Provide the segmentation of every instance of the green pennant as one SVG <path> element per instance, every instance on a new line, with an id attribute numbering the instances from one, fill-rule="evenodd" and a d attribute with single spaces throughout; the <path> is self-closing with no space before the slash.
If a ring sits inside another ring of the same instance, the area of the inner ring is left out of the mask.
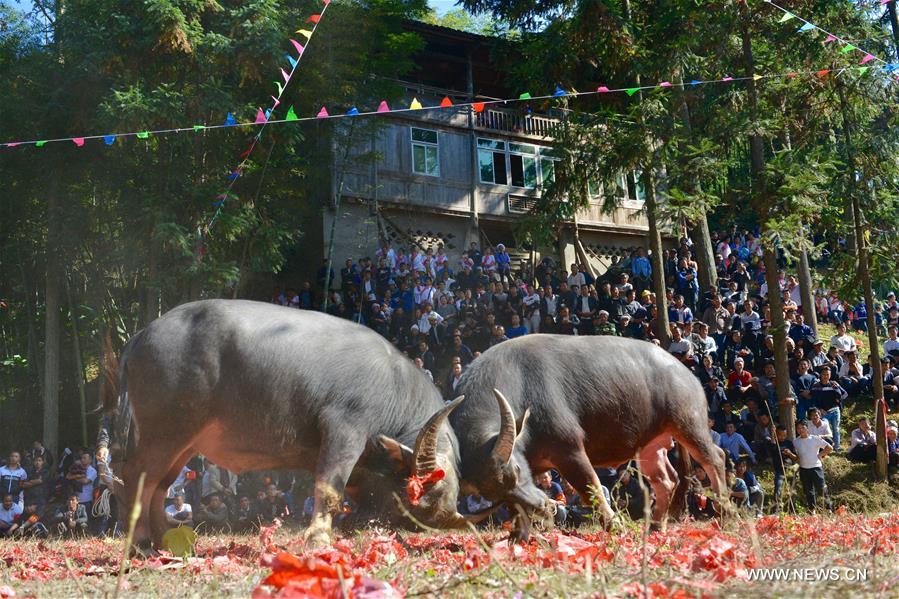
<path id="1" fill-rule="evenodd" d="M 294 121 L 298 120 L 298 118 L 294 111 L 294 110 L 293 106 L 290 106 L 285 118 L 286 121 Z"/>
<path id="2" fill-rule="evenodd" d="M 843 54 L 847 53 L 853 50 L 857 50 L 858 48 L 851 44 L 846 44 L 846 45 L 838 51 L 842 54 Z"/>
<path id="3" fill-rule="evenodd" d="M 47 142 L 45 141 L 39 141 L 35 143 L 35 147 L 39 148 L 44 146 Z"/>
<path id="4" fill-rule="evenodd" d="M 533 97 L 527 92 L 525 92 L 520 95 L 519 99 L 523 100 L 530 99 Z"/>
<path id="5" fill-rule="evenodd" d="M 145 139 L 149 138 L 150 134 L 148 131 L 142 131 L 144 132 L 140 132 L 136 133 L 136 137 L 140 139 Z"/>
<path id="6" fill-rule="evenodd" d="M 632 96 L 639 91 L 640 88 L 636 87 L 634 88 L 630 88 L 626 90 L 626 92 L 628 96 Z"/>
<path id="7" fill-rule="evenodd" d="M 280 98 L 281 95 L 283 95 L 283 91 L 284 89 L 283 85 L 276 81 L 274 83 L 276 86 L 278 90 L 278 97 Z"/>
<path id="8" fill-rule="evenodd" d="M 205 129 L 206 129 L 206 127 L 201 125 L 195 125 L 194 124 L 193 129 L 195 132 L 198 131 Z"/>
<path id="9" fill-rule="evenodd" d="M 863 67 L 859 67 L 858 70 L 859 74 L 864 74 L 868 71 L 870 67 L 865 66 Z"/>
<path id="10" fill-rule="evenodd" d="M 791 13 L 788 12 L 783 15 L 779 21 L 781 23 L 786 22 L 796 17 L 795 16 L 795 15 Z"/>

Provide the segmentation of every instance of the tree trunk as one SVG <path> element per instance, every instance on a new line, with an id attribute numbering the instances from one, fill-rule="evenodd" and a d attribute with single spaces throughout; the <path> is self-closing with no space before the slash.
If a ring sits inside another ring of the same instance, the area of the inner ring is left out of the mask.
<path id="1" fill-rule="evenodd" d="M 52 453 L 58 455 L 59 379 L 60 361 L 59 334 L 60 330 L 59 307 L 60 292 L 58 276 L 58 251 L 56 245 L 60 238 L 60 221 L 58 210 L 59 178 L 54 172 L 50 177 L 47 201 L 47 209 L 48 229 L 46 245 L 45 319 L 44 378 L 42 407 L 43 411 L 43 443 Z"/>
<path id="2" fill-rule="evenodd" d="M 887 5 L 888 13 L 891 26 L 891 30 L 894 44 L 894 50 L 898 60 L 899 58 L 899 17 L 897 17 L 896 2 L 895 0 L 891 0 Z"/>
<path id="3" fill-rule="evenodd" d="M 870 371 L 872 380 L 872 393 L 874 401 L 875 431 L 877 437 L 876 470 L 878 478 L 886 480 L 888 461 L 884 421 L 882 416 L 884 399 L 883 380 L 880 359 L 880 348 L 875 321 L 874 302 L 870 275 L 866 233 L 864 218 L 859 199 L 860 190 L 856 182 L 855 158 L 852 146 L 851 131 L 852 127 L 845 90 L 842 84 L 838 84 L 838 91 L 841 105 L 844 145 L 844 152 L 847 175 L 847 192 L 853 224 L 856 258 L 858 274 L 862 284 L 866 307 L 868 311 L 868 331 Z"/>
<path id="4" fill-rule="evenodd" d="M 88 445 L 87 434 L 87 418 L 84 371 L 77 321 L 76 307 L 72 297 L 68 277 L 66 274 L 65 283 L 65 287 L 72 331 L 73 348 L 77 375 L 76 380 L 79 393 L 80 408 L 81 440 L 82 445 L 86 447 Z"/>
<path id="5" fill-rule="evenodd" d="M 650 168 L 643 170 L 642 177 L 645 194 L 645 205 L 647 214 L 649 245 L 651 253 L 653 287 L 656 294 L 656 335 L 663 348 L 667 348 L 671 341 L 666 294 L 663 247 L 660 231 L 658 227 L 654 178 Z"/>
<path id="6" fill-rule="evenodd" d="M 802 305 L 802 311 L 805 323 L 812 329 L 816 337 L 818 333 L 817 324 L 817 319 L 812 277 L 810 269 L 808 253 L 805 247 L 801 249 L 798 272 Z"/>
<path id="7" fill-rule="evenodd" d="M 795 427 L 789 425 L 795 421 L 795 404 L 792 399 L 786 342 L 787 333 L 783 311 L 783 303 L 779 293 L 778 278 L 775 249 L 766 240 L 763 256 L 765 267 L 771 323 L 771 332 L 774 336 L 775 384 L 779 420 L 787 426 L 788 439 L 795 438 Z M 768 190 L 765 169 L 764 145 L 760 135 L 754 133 L 750 138 L 750 163 L 753 185 L 752 194 L 754 203 L 758 208 L 761 218 L 761 225 L 763 230 L 771 216 L 772 199 Z M 758 130 L 758 94 L 754 78 L 754 59 L 751 40 L 749 8 L 745 2 L 739 2 L 738 6 L 743 56 L 746 71 L 750 118 L 753 130 Z"/>

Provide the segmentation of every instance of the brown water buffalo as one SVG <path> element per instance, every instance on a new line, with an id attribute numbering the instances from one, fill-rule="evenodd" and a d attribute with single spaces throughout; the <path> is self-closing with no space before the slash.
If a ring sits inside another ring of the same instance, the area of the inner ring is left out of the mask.
<path id="1" fill-rule="evenodd" d="M 703 391 L 695 376 L 671 355 L 651 343 L 610 336 L 585 337 L 536 334 L 517 338 L 494 346 L 471 364 L 456 389 L 467 398 L 449 418 L 459 439 L 462 483 L 476 487 L 487 499 L 519 505 L 530 513 L 544 509 L 546 498 L 532 480 L 531 470 L 557 468 L 584 497 L 593 496 L 588 487 L 600 485 L 593 466 L 617 466 L 637 456 L 656 496 L 654 519 L 663 523 L 678 476 L 666 458 L 673 437 L 708 472 L 715 492 L 725 491 L 724 453 L 713 444 L 707 425 L 707 406 Z M 613 513 L 599 492 L 599 515 L 608 522 Z M 519 528 L 515 533 L 526 536 L 527 530 Z"/>
<path id="2" fill-rule="evenodd" d="M 113 374 L 104 404 L 111 438 L 126 450 L 121 470 L 125 488 L 117 490 L 126 510 L 133 501 L 139 474 L 147 473 L 141 501 L 144 507 L 135 531 L 135 543 L 145 547 L 150 540 L 158 547 L 166 527 L 163 508 L 166 490 L 190 457 L 199 453 L 233 472 L 269 469 L 307 469 L 315 472 L 314 516 L 306 538 L 316 544 L 328 543 L 332 516 L 338 510 L 351 475 L 365 469 L 359 484 L 375 480 L 374 488 L 362 488 L 358 500 L 363 508 L 395 506 L 393 493 L 400 495 L 408 513 L 421 522 L 434 527 L 463 527 L 466 521 L 456 510 L 458 490 L 455 438 L 449 426 L 442 426 L 461 398 L 446 406 L 430 380 L 386 340 L 367 328 L 325 314 L 248 301 L 208 300 L 178 306 L 133 336 L 122 352 L 118 376 Z"/>

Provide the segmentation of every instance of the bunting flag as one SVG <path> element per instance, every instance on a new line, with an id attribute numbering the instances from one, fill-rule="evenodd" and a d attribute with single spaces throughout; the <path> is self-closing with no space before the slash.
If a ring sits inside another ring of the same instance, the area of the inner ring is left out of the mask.
<path id="1" fill-rule="evenodd" d="M 566 96 L 567 92 L 563 89 L 560 87 L 558 85 L 553 93 L 554 98 L 555 97 L 559 97 Z"/>
<path id="2" fill-rule="evenodd" d="M 473 109 L 476 113 L 480 113 L 484 111 L 485 107 L 485 103 L 483 102 L 475 102 L 471 104 Z"/>
<path id="3" fill-rule="evenodd" d="M 271 96 L 273 103 L 272 109 L 276 108 L 281 102 L 279 98 L 274 96 Z M 268 112 L 266 116 L 268 117 Z M 279 92 L 279 96 L 281 95 Z"/>
<path id="4" fill-rule="evenodd" d="M 326 118 L 330 116 L 328 112 L 324 106 L 323 106 L 317 115 L 317 118 Z"/>
<path id="5" fill-rule="evenodd" d="M 290 106 L 285 118 L 285 121 L 294 121 L 298 120 L 298 118 L 296 114 L 295 115 L 294 107 Z"/>
<path id="6" fill-rule="evenodd" d="M 292 69 L 295 69 L 297 67 L 298 61 L 288 54 L 286 54 L 285 57 L 289 62 L 291 66 Z"/>
<path id="7" fill-rule="evenodd" d="M 830 73 L 830 70 L 828 69 L 825 69 L 817 71 L 817 76 L 822 77 L 823 77 Z"/>
<path id="8" fill-rule="evenodd" d="M 359 115 L 359 110 L 355 107 L 353 107 L 345 113 L 348 116 L 355 116 Z"/>
<path id="9" fill-rule="evenodd" d="M 796 31 L 801 32 L 805 32 L 813 30 L 817 29 L 816 28 L 813 24 L 806 22 Z"/>
<path id="10" fill-rule="evenodd" d="M 763 78 L 763 76 L 758 74 L 754 74 L 753 76 L 753 80 L 759 80 Z"/>
<path id="11" fill-rule="evenodd" d="M 150 131 L 144 131 L 136 133 L 136 137 L 140 139 L 148 139 L 150 135 Z"/>
<path id="12" fill-rule="evenodd" d="M 232 113 L 228 112 L 224 125 L 227 126 L 235 126 L 238 124 L 237 123 Z"/>
<path id="13" fill-rule="evenodd" d="M 261 108 L 259 108 L 256 115 L 255 124 L 262 124 L 267 122 L 267 119 L 265 114 Z"/>
<path id="14" fill-rule="evenodd" d="M 786 22 L 796 17 L 795 16 L 795 15 L 791 13 L 787 12 L 787 13 L 783 15 L 779 22 L 782 23 Z"/>
<path id="15" fill-rule="evenodd" d="M 293 39 L 290 39 L 290 41 L 293 45 L 297 51 L 299 55 L 302 55 L 304 51 L 304 47 L 297 41 Z"/>
<path id="16" fill-rule="evenodd" d="M 308 30 L 304 29 L 300 29 L 295 32 L 303 36 L 307 39 L 307 41 L 311 38 L 312 34 L 312 32 Z"/>
<path id="17" fill-rule="evenodd" d="M 116 139 L 116 135 L 107 135 L 103 137 L 103 138 L 105 145 L 109 146 L 113 145 Z"/>
<path id="18" fill-rule="evenodd" d="M 81 147 L 85 144 L 85 139 L 82 137 L 77 137 L 72 139 L 72 140 L 77 147 Z"/>
<path id="19" fill-rule="evenodd" d="M 390 109 L 386 101 L 381 101 L 378 107 L 376 112 L 381 113 L 390 112 Z"/>
<path id="20" fill-rule="evenodd" d="M 192 128 L 194 132 L 197 132 L 206 129 L 206 127 L 202 125 L 193 125 L 193 127 Z"/>
<path id="21" fill-rule="evenodd" d="M 826 38 L 823 42 L 823 44 L 826 44 L 837 40 L 836 36 L 832 35 L 833 34 L 828 34 Z"/>
<path id="22" fill-rule="evenodd" d="M 839 53 L 844 54 L 857 49 L 854 45 L 850 44 L 847 43 L 844 47 L 839 50 Z"/>
<path id="23" fill-rule="evenodd" d="M 290 79 L 290 74 L 288 74 L 283 68 L 279 68 L 280 72 L 284 81 L 285 85 L 289 83 Z"/>
<path id="24" fill-rule="evenodd" d="M 665 81 L 660 83 L 657 86 L 661 88 L 672 87 L 672 85 L 669 81 Z"/>
<path id="25" fill-rule="evenodd" d="M 410 110 L 418 110 L 423 108 L 422 104 L 416 99 L 418 98 L 413 98 L 410 105 Z"/>
<path id="26" fill-rule="evenodd" d="M 875 56 L 869 53 L 870 54 L 866 54 L 860 61 L 860 64 L 863 65 L 875 59 Z"/>
<path id="27" fill-rule="evenodd" d="M 43 147 L 46 143 L 46 141 L 38 141 L 36 142 L 35 143 L 35 147 L 39 148 Z"/>
<path id="28" fill-rule="evenodd" d="M 453 105 L 452 102 L 449 97 L 444 97 L 440 103 L 439 106 L 443 108 L 450 107 Z"/>
<path id="29" fill-rule="evenodd" d="M 632 96 L 640 90 L 640 88 L 638 87 L 632 87 L 634 88 L 629 88 L 625 90 L 628 96 Z"/>
<path id="30" fill-rule="evenodd" d="M 530 99 L 533 97 L 527 92 L 523 92 L 519 97 L 520 100 L 525 100 Z"/>
<path id="31" fill-rule="evenodd" d="M 319 23 L 321 16 L 320 14 L 313 14 L 306 20 L 307 24 L 308 22 L 315 23 Z"/>
<path id="32" fill-rule="evenodd" d="M 690 83 L 690 85 L 694 87 L 703 83 L 703 81 L 697 80 L 692 80 Z"/>
<path id="33" fill-rule="evenodd" d="M 275 84 L 278 91 L 278 96 L 279 98 L 282 94 L 283 96 L 284 87 L 280 82 L 275 81 L 274 84 Z"/>
<path id="34" fill-rule="evenodd" d="M 596 89 L 597 93 L 607 93 L 610 91 L 608 87 L 604 86 L 601 86 Z"/>

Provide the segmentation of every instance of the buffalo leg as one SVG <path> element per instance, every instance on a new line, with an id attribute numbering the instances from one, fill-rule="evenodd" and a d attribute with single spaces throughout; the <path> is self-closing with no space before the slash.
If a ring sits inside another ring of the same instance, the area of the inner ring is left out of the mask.
<path id="1" fill-rule="evenodd" d="M 165 500 L 169 486 L 175 481 L 183 467 L 196 452 L 193 448 L 184 451 L 172 462 L 171 466 L 151 496 L 149 502 L 144 509 L 149 509 L 151 535 L 155 547 L 160 548 L 162 544 L 162 538 L 168 527 L 165 516 Z"/>
<path id="2" fill-rule="evenodd" d="M 307 545 L 315 548 L 330 545 L 333 516 L 340 511 L 347 482 L 353 469 L 362 453 L 365 444 L 365 440 L 327 437 L 321 447 L 315 474 L 314 504 L 311 522 L 304 535 Z"/>
<path id="3" fill-rule="evenodd" d="M 601 489 L 601 484 L 588 456 L 582 447 L 564 453 L 553 461 L 571 485 L 585 498 L 597 504 L 599 518 L 603 526 L 608 529 L 614 520 L 614 513 L 606 500 L 605 495 Z"/>
<path id="4" fill-rule="evenodd" d="M 670 446 L 670 441 L 662 439 L 654 441 L 640 451 L 639 459 L 642 472 L 648 479 L 655 496 L 655 504 L 652 517 L 654 524 L 664 529 L 666 525 L 667 517 L 672 494 L 677 486 L 678 475 L 669 461 L 667 455 L 667 446 Z"/>
<path id="5" fill-rule="evenodd" d="M 727 505 L 728 501 L 725 473 L 725 462 L 724 451 L 712 443 L 710 436 L 707 432 L 703 435 L 675 434 L 676 439 L 703 468 L 709 477 L 713 491 L 719 498 L 723 505 Z"/>

